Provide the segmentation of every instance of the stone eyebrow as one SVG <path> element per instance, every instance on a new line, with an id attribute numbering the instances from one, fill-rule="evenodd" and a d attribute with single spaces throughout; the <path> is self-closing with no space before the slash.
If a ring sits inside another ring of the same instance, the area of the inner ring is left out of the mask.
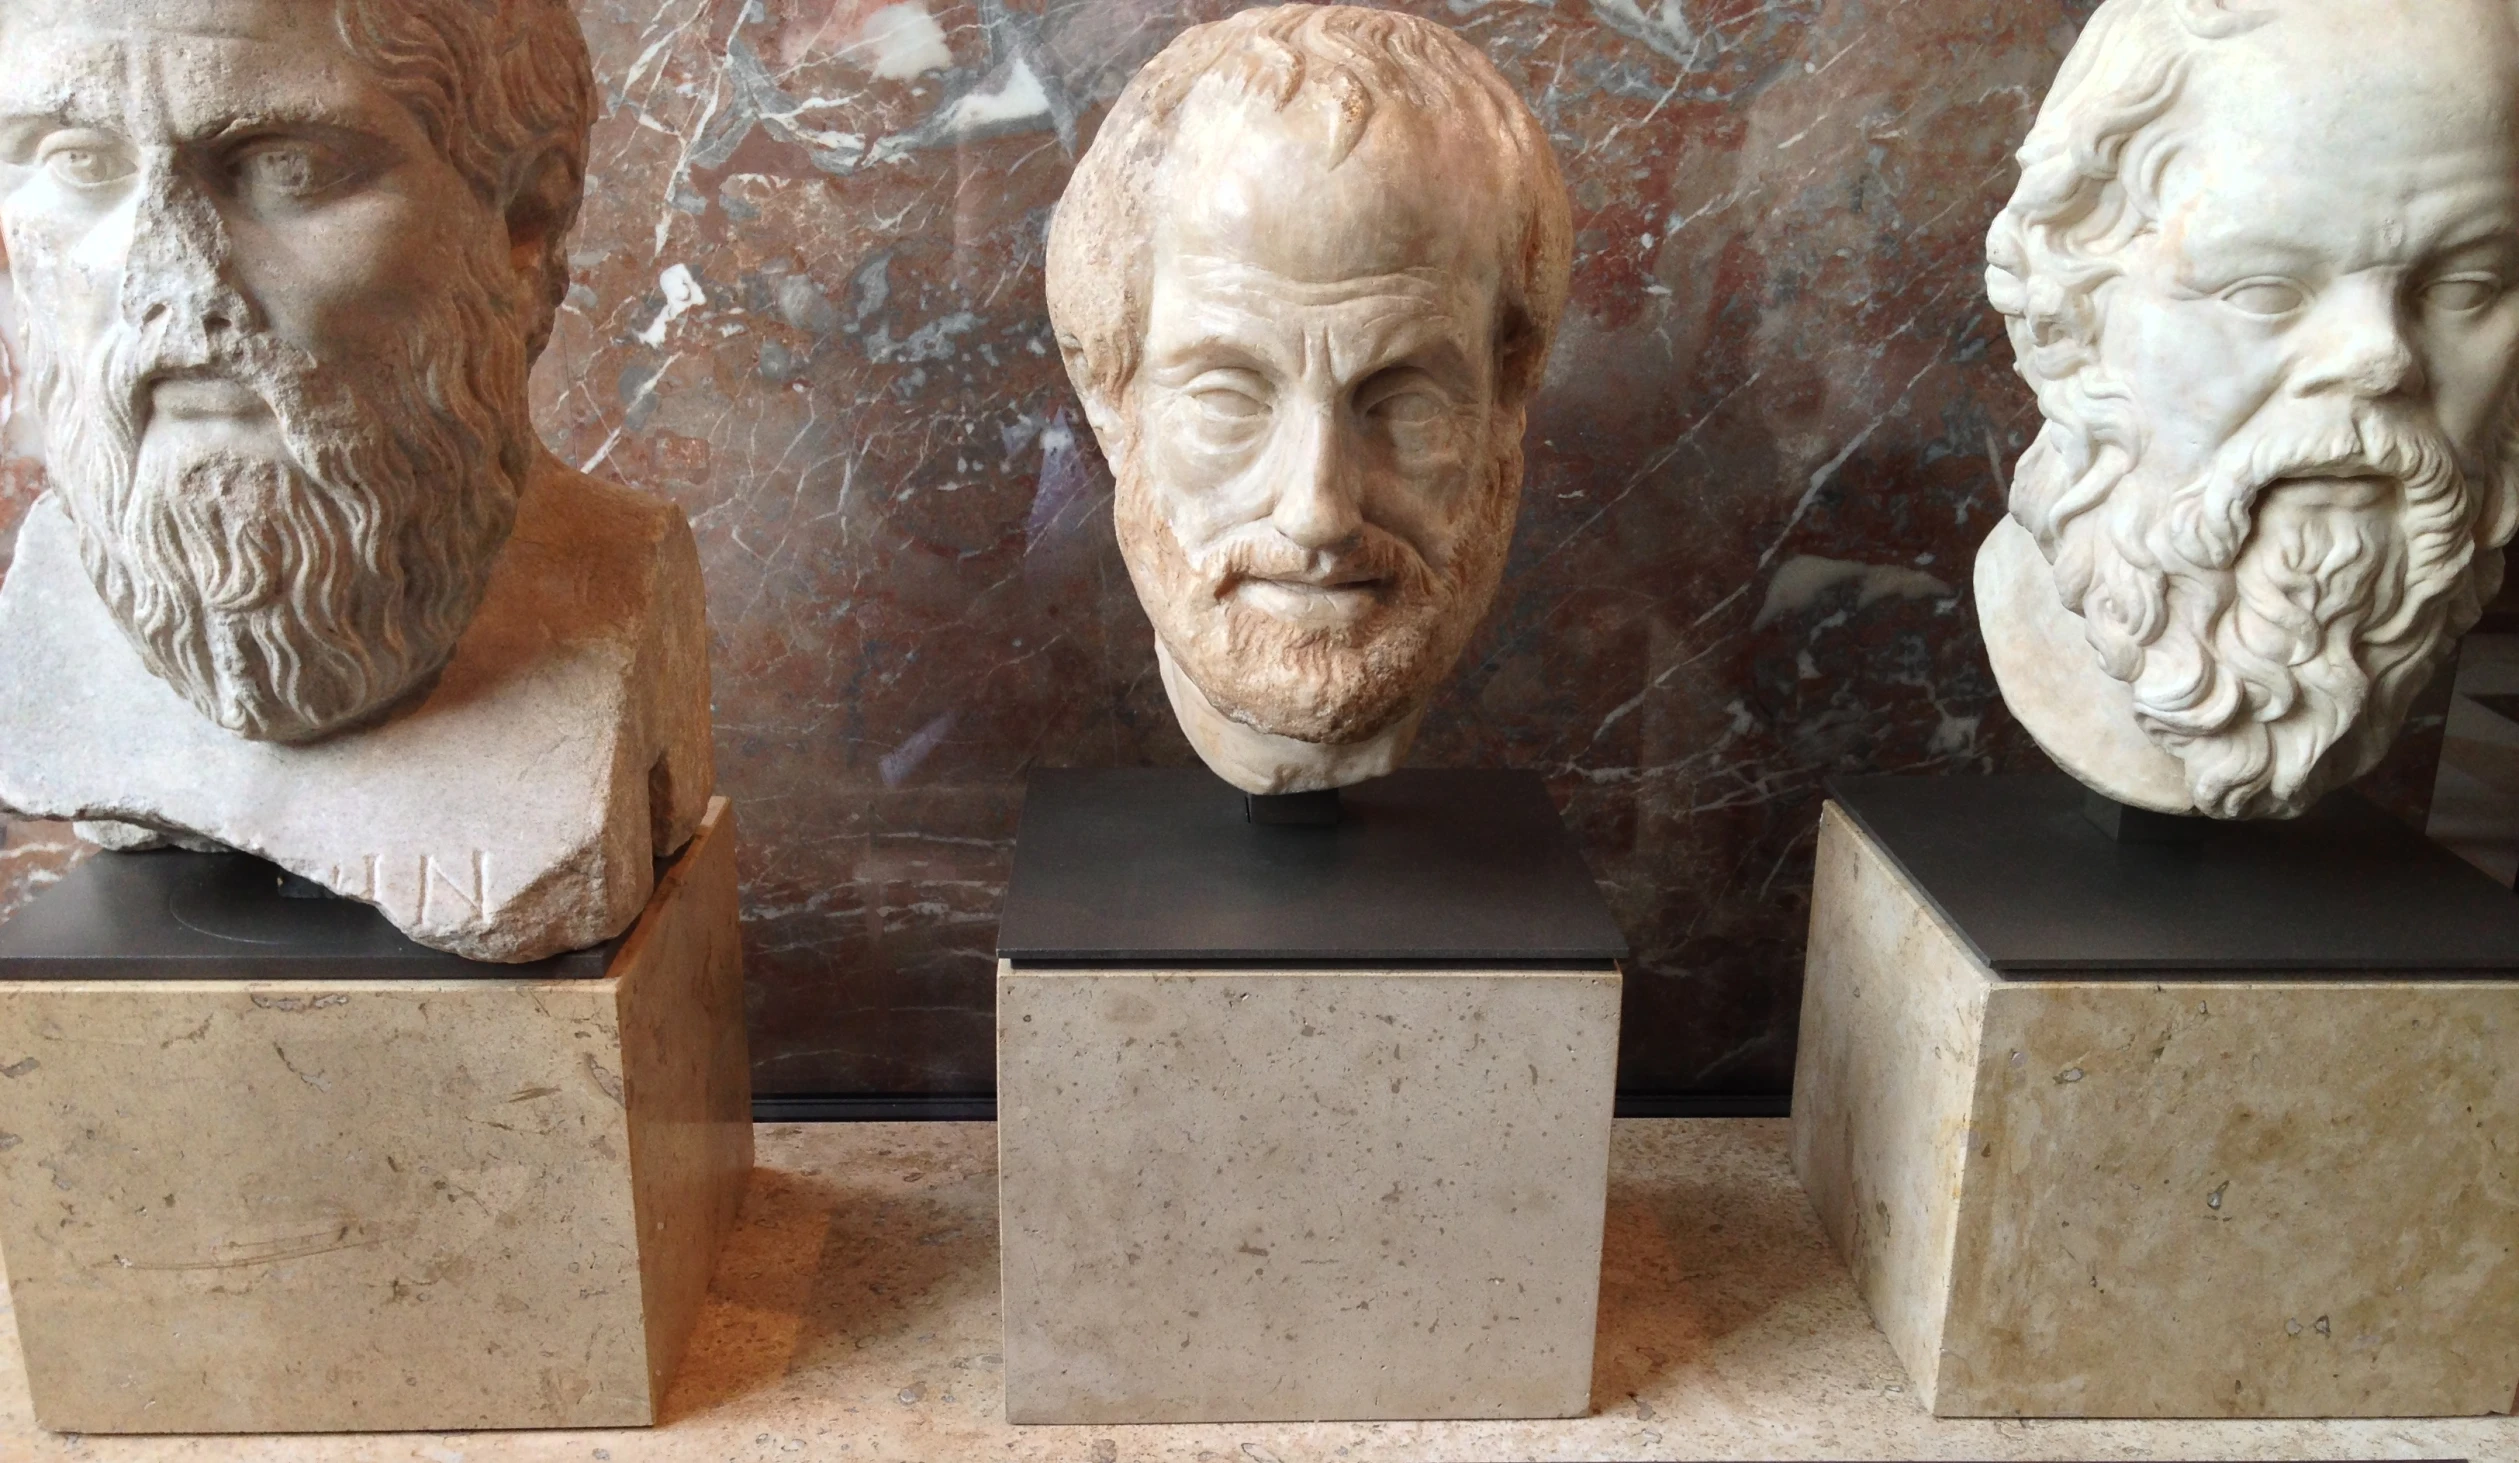
<path id="1" fill-rule="evenodd" d="M 2182 245 L 2190 251 L 2239 249 L 2309 255 L 2320 253 L 2316 246 L 2303 243 L 2279 227 L 2269 226 L 2256 216 L 2225 221 L 2219 228 L 2187 228 L 2181 236 Z"/>
<path id="2" fill-rule="evenodd" d="M 2175 251 L 2174 261 L 2179 277 L 2191 279 L 2199 273 L 2219 275 L 2235 270 L 2243 273 L 2267 267 L 2282 269 L 2314 266 L 2323 259 L 2323 251 L 2275 233 L 2261 231 L 2251 222 L 2229 230 L 2210 233 L 2188 232 Z"/>
<path id="3" fill-rule="evenodd" d="M 0 96 L 0 164 L 24 165 L 31 161 L 31 151 L 46 135 L 65 130 L 91 130 L 120 136 L 119 125 L 83 119 L 68 108 L 50 108 L 37 104 L 18 105 Z"/>
<path id="4" fill-rule="evenodd" d="M 2471 219 L 2448 231 L 2430 250 L 2432 257 L 2470 254 L 2494 250 L 2508 250 L 2519 241 L 2519 214 L 2506 206 L 2496 205 L 2490 217 L 2479 220 Z"/>
<path id="5" fill-rule="evenodd" d="M 354 105 L 345 107 L 308 102 L 283 102 L 207 122 L 188 130 L 178 140 L 180 145 L 196 145 L 265 129 L 318 129 L 336 132 L 380 135 L 385 128 L 371 108 Z M 15 99 L 0 90 L 0 136 L 17 136 L 31 129 L 56 130 L 91 130 L 123 137 L 128 120 L 118 112 L 106 113 L 86 106 L 76 94 Z"/>
<path id="6" fill-rule="evenodd" d="M 14 129 L 34 125 L 116 132 L 121 132 L 123 120 L 119 115 L 109 115 L 87 108 L 76 94 L 56 91 L 20 97 L 0 88 L 0 127 Z"/>
<path id="7" fill-rule="evenodd" d="M 1146 368 L 1155 372 L 1175 372 L 1195 366 L 1198 370 L 1245 368 L 1262 371 L 1281 369 L 1284 364 L 1275 348 L 1282 343 L 1272 334 L 1261 334 L 1257 342 L 1236 337 L 1200 333 L 1179 341 L 1168 342 L 1147 351 Z M 1275 323 L 1265 314 L 1243 310 L 1235 312 L 1268 327 Z"/>
<path id="8" fill-rule="evenodd" d="M 192 130 L 181 139 L 187 144 L 211 142 L 259 131 L 298 129 L 374 135 L 383 133 L 382 120 L 373 108 L 355 104 L 340 106 L 308 101 L 283 101 L 240 112 Z"/>
<path id="9" fill-rule="evenodd" d="M 1446 355 L 1467 358 L 1476 355 L 1476 345 L 1462 336 L 1459 328 L 1465 324 L 1475 331 L 1476 321 L 1456 321 L 1448 315 L 1405 306 L 1385 308 L 1356 321 L 1356 338 L 1370 343 L 1372 353 L 1395 363 L 1403 359 Z M 1432 302 L 1412 301 L 1413 306 Z"/>

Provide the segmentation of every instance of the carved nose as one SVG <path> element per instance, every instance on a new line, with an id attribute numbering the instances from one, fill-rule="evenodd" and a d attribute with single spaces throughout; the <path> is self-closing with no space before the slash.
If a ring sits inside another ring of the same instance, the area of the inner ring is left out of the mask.
<path id="1" fill-rule="evenodd" d="M 2419 380 L 2416 358 L 2392 324 L 2382 328 L 2357 330 L 2348 339 L 2332 344 L 2310 380 L 2314 389 L 2341 389 L 2359 398 L 2380 399 L 2407 390 Z"/>
<path id="2" fill-rule="evenodd" d="M 2414 361 L 2411 351 L 2400 341 L 2391 341 L 2385 348 L 2365 352 L 2347 372 L 2347 384 L 2363 396 L 2378 397 L 2395 393 L 2410 382 L 2414 374 Z"/>
<path id="3" fill-rule="evenodd" d="M 205 331 L 216 335 L 234 329 L 235 323 L 229 310 L 218 304 L 211 304 L 198 311 L 199 322 Z M 154 327 L 169 318 L 175 312 L 167 299 L 159 298 L 148 302 L 143 312 L 141 323 Z"/>
<path id="4" fill-rule="evenodd" d="M 2338 292 L 2309 358 L 2300 388 L 2310 392 L 2342 390 L 2362 399 L 2376 399 L 2419 390 L 2423 382 L 2422 365 L 2408 341 L 2395 299 L 2381 289 L 2364 286 Z"/>
<path id="5" fill-rule="evenodd" d="M 1270 521 L 1285 538 L 1307 549 L 1327 549 L 1354 539 L 1361 528 L 1360 498 L 1353 461 L 1340 437 L 1334 411 L 1326 408 L 1308 414 Z"/>
<path id="6" fill-rule="evenodd" d="M 185 357 L 206 357 L 214 353 L 223 338 L 258 327 L 257 314 L 233 279 L 233 241 L 214 202 L 170 170 L 156 172 L 137 193 L 132 209 L 130 241 L 123 266 L 122 299 L 126 321 L 161 337 L 170 364 L 186 364 Z"/>

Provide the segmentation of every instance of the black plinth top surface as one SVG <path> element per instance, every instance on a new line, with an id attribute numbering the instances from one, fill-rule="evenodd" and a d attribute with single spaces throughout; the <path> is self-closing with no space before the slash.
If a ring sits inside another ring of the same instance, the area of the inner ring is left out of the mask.
<path id="1" fill-rule="evenodd" d="M 2467 698 L 2495 715 L 2508 720 L 2519 721 L 2519 694 L 2492 693 L 2471 695 Z"/>
<path id="2" fill-rule="evenodd" d="M 2299 820 L 2214 824 L 2193 844 L 2114 842 L 2083 814 L 2081 786 L 2060 774 L 1987 777 L 1848 777 L 1831 782 L 1830 791 L 1997 973 L 2018 978 L 2140 978 L 2171 973 L 2352 978 L 2519 977 L 2519 896 L 2352 792 L 2330 795 Z"/>
<path id="3" fill-rule="evenodd" d="M 274 865 L 244 854 L 201 854 L 169 850 L 132 854 L 100 853 L 86 860 L 0 925 L 0 981 L 564 979 L 600 978 L 609 965 L 610 945 L 521 966 L 476 962 L 418 945 L 370 905 L 338 897 L 296 898 L 281 894 L 282 872 Z"/>
<path id="4" fill-rule="evenodd" d="M 999 955 L 1022 964 L 1433 964 L 1501 966 L 1602 965 L 1627 955 L 1625 942 L 1535 773 L 1411 770 L 1342 790 L 1340 822 L 1330 826 L 1272 825 L 1247 821 L 1243 795 L 1202 768 L 1039 771 L 1031 775 L 999 936 Z"/>

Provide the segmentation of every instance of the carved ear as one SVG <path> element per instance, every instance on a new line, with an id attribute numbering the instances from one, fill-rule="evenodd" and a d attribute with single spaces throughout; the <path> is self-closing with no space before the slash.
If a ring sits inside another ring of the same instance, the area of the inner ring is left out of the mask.
<path id="1" fill-rule="evenodd" d="M 25 405 L 16 398 L 20 388 L 17 366 L 19 355 L 18 344 L 17 300 L 5 237 L 0 235 L 0 418 L 12 417 Z"/>
<path id="2" fill-rule="evenodd" d="M 568 285 L 568 269 L 561 239 L 573 223 L 583 195 L 583 177 L 567 151 L 554 145 L 531 157 L 516 172 L 504 217 L 512 268 L 535 312 L 527 333 L 529 354 L 538 358 L 549 337 L 556 312 Z"/>
<path id="3" fill-rule="evenodd" d="M 506 210 L 505 221 L 518 272 L 540 272 L 557 241 L 555 236 L 571 225 L 582 197 L 583 183 L 565 150 L 553 146 L 533 156 L 517 173 Z"/>
<path id="4" fill-rule="evenodd" d="M 1124 439 L 1125 423 L 1120 402 L 1098 385 L 1096 373 L 1091 369 L 1081 339 L 1069 333 L 1059 332 L 1057 342 L 1066 371 L 1083 407 L 1087 422 L 1114 468 L 1118 466 L 1116 455 Z"/>

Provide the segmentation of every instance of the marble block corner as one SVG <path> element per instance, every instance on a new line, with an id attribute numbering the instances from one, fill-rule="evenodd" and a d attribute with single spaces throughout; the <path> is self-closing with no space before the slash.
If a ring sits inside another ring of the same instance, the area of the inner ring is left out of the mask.
<path id="1" fill-rule="evenodd" d="M 18 981 L 0 989 L 0 1237 L 37 1420 L 53 1431 L 206 1433 L 643 1426 L 654 1421 L 749 1177 L 751 1147 L 731 814 L 716 798 L 601 978 Z"/>
<path id="2" fill-rule="evenodd" d="M 1871 836 L 1832 804 L 1823 816 L 1793 1108 L 1792 1162 L 1837 1249 L 1928 1408 L 1938 1416 L 2274 1418 L 2507 1414 L 2519 1385 L 2519 1167 L 2505 1136 L 2519 1127 L 2519 983 L 2498 980 L 2209 978 L 2005 980 L 1983 964 Z"/>

